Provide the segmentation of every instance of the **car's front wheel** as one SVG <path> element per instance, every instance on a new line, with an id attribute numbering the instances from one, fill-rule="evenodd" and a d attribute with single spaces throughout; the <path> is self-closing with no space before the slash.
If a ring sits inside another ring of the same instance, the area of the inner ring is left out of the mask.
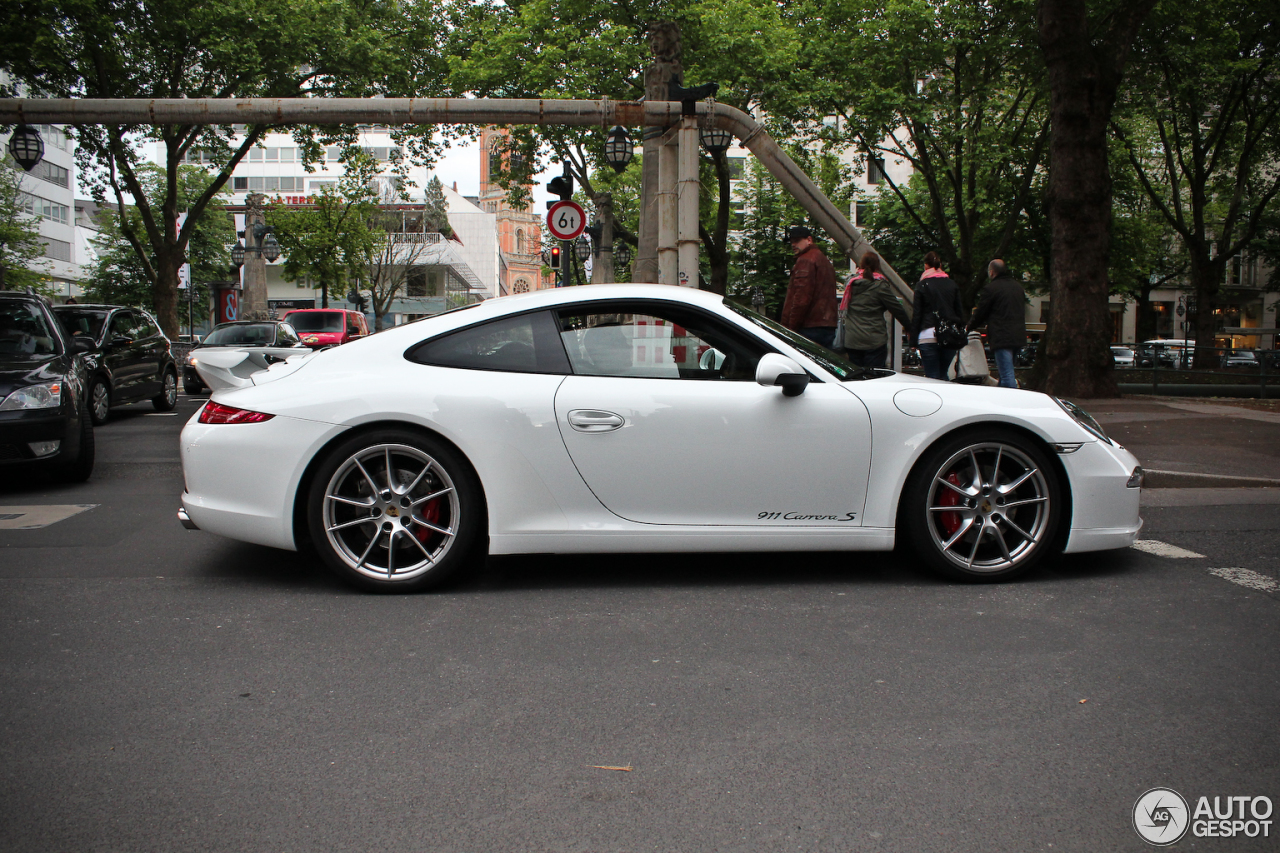
<path id="1" fill-rule="evenodd" d="M 107 380 L 101 377 L 97 377 L 93 381 L 88 396 L 89 412 L 94 426 L 100 426 L 108 420 L 111 403 L 111 391 Z"/>
<path id="2" fill-rule="evenodd" d="M 969 432 L 944 441 L 930 450 L 915 468 L 903 494 L 899 531 L 932 568 L 958 580 L 984 582 L 1008 580 L 1029 571 L 1053 546 L 1063 504 L 1061 481 L 1046 454 L 1032 441 L 1017 432 L 996 428 L 981 433 Z"/>
<path id="3" fill-rule="evenodd" d="M 177 377 L 175 372 L 169 370 L 164 373 L 162 389 L 161 393 L 152 399 L 154 409 L 158 412 L 169 412 L 175 408 L 177 399 Z"/>
<path id="4" fill-rule="evenodd" d="M 473 472 L 451 447 L 430 436 L 407 430 L 383 429 L 356 436 L 334 447 L 318 465 L 308 499 L 308 523 L 311 539 L 324 562 L 342 578 L 364 589 L 382 592 L 405 592 L 427 589 L 459 575 L 484 557 L 482 550 L 486 521 L 480 485 Z"/>

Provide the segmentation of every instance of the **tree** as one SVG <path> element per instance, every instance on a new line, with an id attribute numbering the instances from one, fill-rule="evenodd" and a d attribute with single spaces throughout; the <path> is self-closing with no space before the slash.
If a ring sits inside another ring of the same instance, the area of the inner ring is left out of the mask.
<path id="1" fill-rule="evenodd" d="M 101 232 L 95 243 L 97 258 L 84 285 L 85 296 L 93 301 L 134 306 L 154 311 L 154 289 L 133 246 L 125 235 L 131 228 L 135 233 L 142 227 L 137 207 L 126 207 L 123 212 L 116 208 L 101 208 Z M 191 300 L 191 315 L 196 321 L 207 317 L 210 287 L 215 282 L 225 280 L 230 269 L 230 253 L 228 247 L 235 239 L 233 220 L 223 209 L 222 201 L 226 194 L 220 193 L 213 197 L 205 215 L 192 230 L 186 254 L 191 265 L 191 278 L 194 294 L 185 294 L 179 306 L 186 313 L 186 301 Z M 213 177 L 197 166 L 183 165 L 176 171 L 177 207 L 181 212 L 192 200 L 204 196 Z M 170 182 L 164 169 L 156 165 L 142 164 L 138 168 L 138 177 L 146 198 L 154 208 Z"/>
<path id="2" fill-rule="evenodd" d="M 934 0 L 894 0 L 890 2 L 813 0 L 804 16 L 805 72 L 813 78 L 807 102 L 797 101 L 795 132 L 830 147 L 854 149 L 858 173 L 885 186 L 879 194 L 892 196 L 905 219 L 940 256 L 969 306 L 986 280 L 986 264 L 994 257 L 1006 258 L 1026 241 L 1027 209 L 1038 205 L 1043 187 L 1042 169 L 1049 133 L 1047 94 L 1043 86 L 1043 62 L 1034 45 L 1034 16 L 1029 0 L 993 4 Z M 912 180 L 902 185 L 884 165 L 896 160 L 911 164 Z M 894 264 L 902 263 L 876 242 Z M 842 38 L 823 38 L 833 30 Z"/>
<path id="3" fill-rule="evenodd" d="M 424 209 L 420 214 L 405 214 L 390 207 L 407 199 L 403 190 L 389 185 L 384 188 L 380 207 L 374 209 L 368 227 L 374 239 L 366 244 L 366 254 L 363 260 L 363 286 L 370 291 L 375 331 L 383 330 L 385 316 L 391 305 L 404 291 L 410 277 L 428 252 L 429 235 L 451 236 L 452 231 L 447 221 L 447 210 L 441 182 L 434 174 L 426 189 Z"/>
<path id="4" fill-rule="evenodd" d="M 16 0 L 0 22 L 0 43 L 10 75 L 39 96 L 98 98 L 195 98 L 402 95 L 432 95 L 444 72 L 433 49 L 439 25 L 433 3 L 402 4 L 391 0 L 286 0 L 270 4 L 239 0 L 199 3 L 170 0 L 123 0 L 113 3 L 72 0 Z M 152 301 L 162 328 L 171 335 L 177 331 L 177 276 L 196 228 L 233 170 L 270 127 L 253 125 L 242 128 L 179 124 L 150 127 L 77 126 L 79 179 L 101 205 L 109 197 L 121 209 L 131 195 L 138 218 L 122 220 L 121 234 L 136 253 L 142 273 L 152 287 Z M 176 228 L 178 164 L 194 149 L 212 153 L 214 178 L 203 193 L 189 202 L 185 227 Z M 168 182 L 155 202 L 148 198 L 139 173 L 143 146 L 157 144 Z M 320 144 L 313 128 L 298 128 L 295 134 L 308 162 L 319 158 Z M 321 137 L 353 139 L 354 129 L 327 128 Z"/>
<path id="5" fill-rule="evenodd" d="M 1197 348 L 1216 346 L 1215 301 L 1227 277 L 1228 265 L 1260 238 L 1280 188 L 1280 65 L 1280 30 L 1276 23 L 1277 3 L 1213 0 L 1198 5 L 1196 18 L 1190 21 L 1175 8 L 1158 9 L 1136 47 L 1131 84 L 1110 128 L 1124 149 L 1139 184 L 1166 226 L 1176 235 L 1186 262 L 1198 309 L 1193 320 Z M 1197 366 L 1216 364 L 1217 354 L 1211 350 L 1196 353 Z"/>
<path id="6" fill-rule="evenodd" d="M 21 174 L 17 172 L 11 159 L 6 156 L 0 163 L 0 290 L 8 289 L 41 288 L 42 275 L 34 262 L 45 252 L 35 220 L 24 204 L 21 186 Z"/>
<path id="7" fill-rule="evenodd" d="M 1090 3 L 1085 0 L 1039 0 L 1037 10 L 1037 38 L 1048 72 L 1051 131 L 1049 150 L 1050 165 L 1047 206 L 1052 262 L 1050 278 L 1052 312 L 1033 381 L 1042 391 L 1067 396 L 1085 397 L 1114 396 L 1117 392 L 1109 346 L 1112 335 L 1107 296 L 1112 217 L 1108 129 L 1132 41 L 1157 0 L 1114 0 Z"/>
<path id="8" fill-rule="evenodd" d="M 345 152 L 346 172 L 335 186 L 324 186 L 312 205 L 299 209 L 273 207 L 267 211 L 267 222 L 273 229 L 285 258 L 282 271 L 285 280 L 308 283 L 321 289 L 323 307 L 328 308 L 329 293 L 345 293 L 349 283 L 359 285 L 366 274 L 366 264 L 376 250 L 381 238 L 375 224 L 381 201 L 378 185 L 374 179 L 378 170 L 378 163 L 370 154 L 358 149 Z"/>

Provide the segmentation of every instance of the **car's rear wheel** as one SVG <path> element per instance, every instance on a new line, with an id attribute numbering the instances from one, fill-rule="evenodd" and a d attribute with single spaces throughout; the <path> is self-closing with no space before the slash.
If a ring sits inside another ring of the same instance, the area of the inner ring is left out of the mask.
<path id="1" fill-rule="evenodd" d="M 945 441 L 930 450 L 916 467 L 904 491 L 899 528 L 920 556 L 934 569 L 950 577 L 964 581 L 985 582 L 1009 580 L 1028 571 L 1052 549 L 1063 504 L 1060 480 L 1047 455 L 1031 440 L 1013 431 L 995 429 L 980 433 L 970 432 Z"/>
<path id="2" fill-rule="evenodd" d="M 108 420 L 111 403 L 111 391 L 107 380 L 102 377 L 98 377 L 93 380 L 88 397 L 89 411 L 93 425 L 98 426 L 103 424 Z"/>
<path id="3" fill-rule="evenodd" d="M 430 436 L 407 430 L 387 429 L 359 435 L 333 448 L 317 468 L 308 500 L 308 521 L 312 542 L 325 563 L 342 578 L 364 589 L 383 592 L 403 592 L 427 589 L 459 575 L 484 557 L 480 547 L 485 529 L 484 506 L 480 486 L 473 472 L 451 447 Z"/>
<path id="4" fill-rule="evenodd" d="M 177 399 L 177 377 L 174 371 L 168 370 L 164 375 L 161 393 L 152 399 L 154 409 L 159 412 L 169 412 L 175 408 Z"/>
<path id="5" fill-rule="evenodd" d="M 200 382 L 190 379 L 184 377 L 183 384 L 183 389 L 186 394 L 191 395 L 195 395 L 203 393 L 206 390 Z"/>

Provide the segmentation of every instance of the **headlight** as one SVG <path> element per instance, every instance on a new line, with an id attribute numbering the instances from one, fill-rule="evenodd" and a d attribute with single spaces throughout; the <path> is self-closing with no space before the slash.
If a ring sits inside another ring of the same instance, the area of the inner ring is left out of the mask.
<path id="1" fill-rule="evenodd" d="M 195 355 L 189 355 L 186 359 L 186 364 L 192 366 L 197 365 L 197 359 Z"/>
<path id="2" fill-rule="evenodd" d="M 1069 401 L 1055 397 L 1055 402 L 1084 428 L 1105 442 L 1112 443 L 1099 423 L 1090 415 L 1077 405 Z"/>
<path id="3" fill-rule="evenodd" d="M 31 410 L 36 409 L 55 408 L 59 406 L 61 402 L 62 382 L 57 381 L 21 388 L 8 395 L 0 405 L 0 411 Z"/>

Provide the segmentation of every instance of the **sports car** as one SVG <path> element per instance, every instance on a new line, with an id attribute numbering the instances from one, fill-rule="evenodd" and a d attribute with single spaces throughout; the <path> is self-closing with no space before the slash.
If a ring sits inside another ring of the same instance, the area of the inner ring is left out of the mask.
<path id="1" fill-rule="evenodd" d="M 596 285 L 543 291 L 480 303 L 256 370 L 224 365 L 226 383 L 184 428 L 181 441 L 186 488 L 179 516 L 185 526 L 279 549 L 313 549 L 337 574 L 365 590 L 404 591 L 433 587 L 481 562 L 486 554 L 889 550 L 902 541 L 932 568 L 959 580 L 992 581 L 1017 577 L 1053 551 L 1080 552 L 1127 547 L 1138 535 L 1142 468 L 1090 416 L 1069 402 L 1031 391 L 963 385 L 861 368 L 724 297 L 688 288 L 656 285 Z"/>

